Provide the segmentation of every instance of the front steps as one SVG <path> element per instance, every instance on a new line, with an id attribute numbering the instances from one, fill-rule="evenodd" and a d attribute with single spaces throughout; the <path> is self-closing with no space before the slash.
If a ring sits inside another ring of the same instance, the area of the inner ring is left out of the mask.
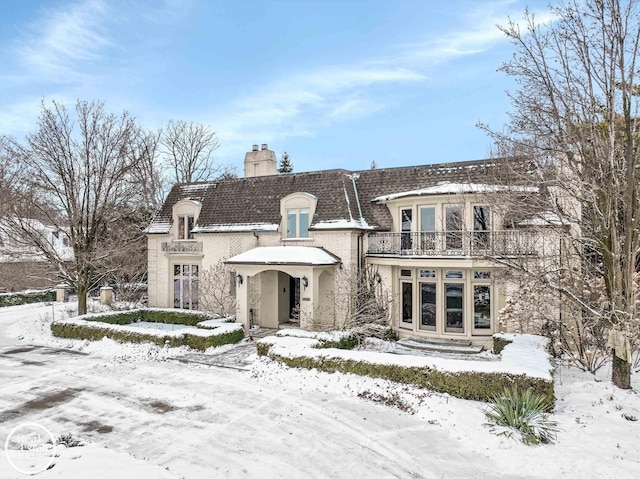
<path id="1" fill-rule="evenodd" d="M 443 353 L 462 354 L 476 354 L 484 350 L 483 346 L 475 346 L 468 340 L 460 340 L 436 338 L 408 337 L 410 338 L 404 338 L 397 341 L 397 345 L 410 349 Z"/>

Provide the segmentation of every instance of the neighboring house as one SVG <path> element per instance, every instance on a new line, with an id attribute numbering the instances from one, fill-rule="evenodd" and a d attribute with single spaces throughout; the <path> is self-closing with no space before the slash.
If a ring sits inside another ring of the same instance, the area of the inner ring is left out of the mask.
<path id="1" fill-rule="evenodd" d="M 34 247 L 23 244 L 20 239 L 9 234 L 10 228 L 7 223 L 1 223 L 0 228 L 0 289 L 10 291 L 18 291 L 30 288 L 41 288 L 53 286 L 59 281 L 55 271 L 41 252 Z M 69 245 L 68 237 L 65 232 L 34 219 L 24 220 L 29 226 L 42 235 L 42 241 L 51 246 L 58 256 L 66 261 L 73 261 L 73 250 Z"/>
<path id="2" fill-rule="evenodd" d="M 237 299 L 237 319 L 247 326 L 277 327 L 290 319 L 299 308 L 301 327 L 309 329 L 340 325 L 343 295 L 351 294 L 338 279 L 344 273 L 370 264 L 381 287 L 393 300 L 389 321 L 400 335 L 461 339 L 486 344 L 499 328 L 497 316 L 505 301 L 506 286 L 496 281 L 495 264 L 488 257 L 536 253 L 527 227 L 504 230 L 501 219 L 486 198 L 497 191 L 495 187 L 485 186 L 488 168 L 495 167 L 495 163 L 479 161 L 356 171 L 330 170 L 276 175 L 276 154 L 263 145 L 259 151 L 257 145 L 245 156 L 245 178 L 208 183 L 178 184 L 170 192 L 161 211 L 148 228 L 149 305 L 159 307 L 198 308 L 198 283 L 203 271 L 221 261 L 234 268 L 227 280 Z"/>

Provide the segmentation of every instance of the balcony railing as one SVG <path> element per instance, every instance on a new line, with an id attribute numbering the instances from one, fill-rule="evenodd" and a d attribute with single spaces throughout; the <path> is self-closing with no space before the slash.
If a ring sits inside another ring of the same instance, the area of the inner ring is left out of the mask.
<path id="1" fill-rule="evenodd" d="M 203 249 L 203 245 L 202 242 L 190 241 L 172 241 L 170 242 L 163 242 L 161 245 L 162 252 L 180 254 L 187 254 L 202 253 Z"/>
<path id="2" fill-rule="evenodd" d="M 538 254 L 540 238 L 539 234 L 527 231 L 509 230 L 505 231 L 449 231 L 427 232 L 387 233 L 376 233 L 369 236 L 367 254 L 372 255 L 444 256 L 505 257 L 510 256 L 533 255 Z"/>

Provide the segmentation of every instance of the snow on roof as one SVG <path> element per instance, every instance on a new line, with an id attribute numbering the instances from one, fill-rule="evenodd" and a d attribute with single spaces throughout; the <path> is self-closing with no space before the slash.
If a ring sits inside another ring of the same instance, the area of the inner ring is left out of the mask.
<path id="1" fill-rule="evenodd" d="M 367 230 L 374 229 L 374 227 L 369 225 L 365 219 L 363 218 L 358 220 L 352 219 L 349 220 L 343 219 L 323 221 L 313 224 L 310 228 L 310 230 L 325 230 L 348 229 L 363 229 Z"/>
<path id="2" fill-rule="evenodd" d="M 258 247 L 237 255 L 228 259 L 226 262 L 234 264 L 297 264 L 320 265 L 330 265 L 340 263 L 340 259 L 323 249 L 318 247 L 296 246 L 277 246 L 273 247 Z"/>
<path id="3" fill-rule="evenodd" d="M 171 222 L 153 222 L 145 229 L 145 233 L 152 234 L 167 234 L 170 232 Z"/>
<path id="4" fill-rule="evenodd" d="M 556 212 L 546 211 L 535 215 L 518 223 L 519 226 L 560 226 L 562 225 L 567 226 L 571 223 L 558 215 Z"/>
<path id="5" fill-rule="evenodd" d="M 271 232 L 278 232 L 279 224 L 265 223 L 239 223 L 237 224 L 217 224 L 205 226 L 197 226 L 191 231 L 195 233 L 220 232 L 248 232 L 252 231 Z"/>
<path id="6" fill-rule="evenodd" d="M 485 193 L 493 193 L 507 191 L 528 192 L 537 193 L 539 188 L 533 187 L 498 185 L 493 185 L 474 183 L 458 183 L 442 182 L 437 185 L 425 188 L 390 194 L 377 197 L 371 201 L 375 203 L 389 201 L 403 197 L 418 196 L 437 195 L 444 194 Z"/>

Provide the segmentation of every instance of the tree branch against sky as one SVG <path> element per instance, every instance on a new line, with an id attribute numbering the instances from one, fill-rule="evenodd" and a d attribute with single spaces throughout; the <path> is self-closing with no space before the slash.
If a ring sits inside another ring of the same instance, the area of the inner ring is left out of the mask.
<path id="1" fill-rule="evenodd" d="M 36 128 L 28 135 L 23 143 L 12 140 L 10 154 L 21 166 L 16 200 L 4 214 L 4 224 L 15 239 L 29 246 L 37 248 L 48 261 L 55 266 L 61 278 L 75 289 L 78 295 L 78 314 L 85 314 L 87 293 L 107 271 L 111 257 L 120 252 L 143 234 L 141 229 L 124 227 L 142 200 L 137 170 L 144 155 L 137 149 L 140 144 L 140 131 L 134 120 L 127 112 L 117 115 L 106 112 L 103 104 L 98 102 L 78 101 L 73 115 L 60 103 L 42 104 L 42 111 Z M 44 239 L 34 219 L 66 233 L 74 255 L 73 262 L 64 257 Z"/>
<path id="2" fill-rule="evenodd" d="M 554 289 L 567 301 L 574 304 L 574 315 L 580 327 L 594 320 L 602 335 L 611 328 L 638 337 L 638 292 L 636 274 L 640 244 L 639 145 L 637 64 L 640 42 L 640 3 L 635 0 L 587 0 L 582 2 L 572 1 L 550 9 L 556 20 L 541 25 L 530 12 L 526 12 L 523 24 L 512 21 L 501 28 L 517 51 L 500 69 L 517 80 L 518 88 L 509 95 L 513 106 L 506 130 L 499 131 L 483 126 L 495 141 L 497 156 L 516 156 L 530 159 L 535 185 L 541 188 L 541 194 L 525 203 L 515 197 L 502 205 L 516 217 L 526 208 L 529 212 L 550 212 L 560 221 L 550 221 L 540 229 L 547 233 L 552 229 L 559 235 L 564 249 L 560 258 L 562 267 L 535 271 L 520 261 L 512 265 Z M 614 351 L 613 383 L 621 387 L 629 387 L 629 359 L 620 361 L 623 351 Z M 522 175 L 517 181 L 524 183 L 528 180 Z"/>

